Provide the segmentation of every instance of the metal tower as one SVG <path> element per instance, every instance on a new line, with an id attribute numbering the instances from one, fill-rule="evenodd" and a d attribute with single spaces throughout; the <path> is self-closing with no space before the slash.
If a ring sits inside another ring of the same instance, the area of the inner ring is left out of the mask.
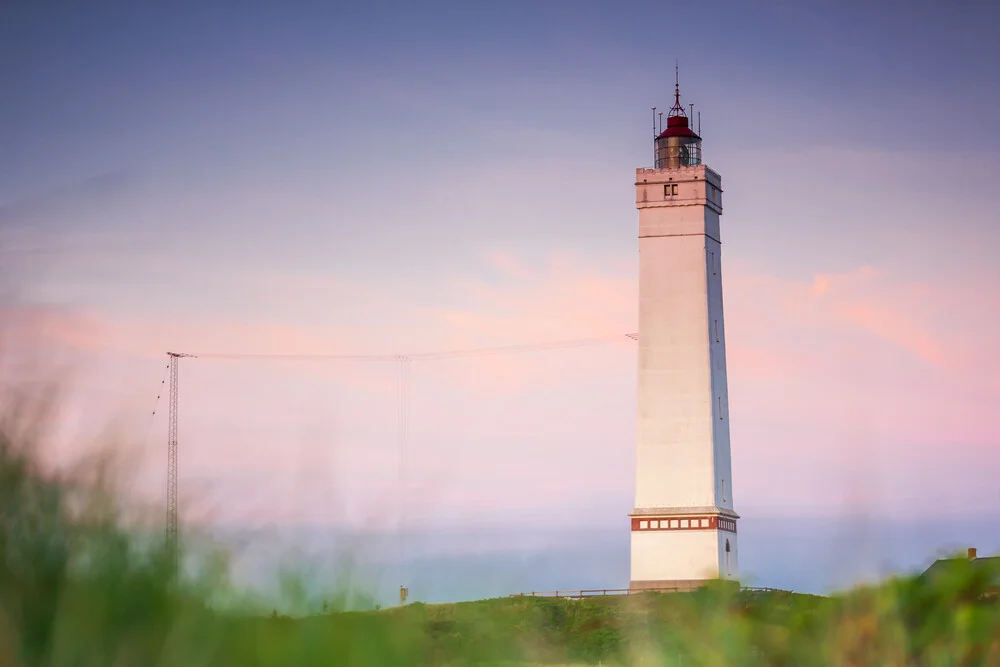
<path id="1" fill-rule="evenodd" d="M 178 378 L 179 358 L 194 356 L 187 354 L 168 352 L 169 362 L 169 403 L 167 469 L 167 498 L 166 547 L 176 574 L 178 563 L 178 534 L 179 530 L 178 517 L 178 464 L 177 460 L 178 446 Z"/>

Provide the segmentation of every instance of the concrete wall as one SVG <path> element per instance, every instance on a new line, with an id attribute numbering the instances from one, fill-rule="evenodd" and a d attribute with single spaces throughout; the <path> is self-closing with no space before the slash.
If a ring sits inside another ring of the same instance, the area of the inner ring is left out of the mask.
<path id="1" fill-rule="evenodd" d="M 719 576 L 718 543 L 718 531 L 707 531 L 695 531 L 633 532 L 631 542 L 631 571 L 630 580 L 635 581 L 680 581 L 715 578 Z"/>
<path id="2" fill-rule="evenodd" d="M 636 174 L 636 204 L 639 211 L 639 351 L 637 449 L 635 515 L 659 511 L 672 514 L 711 511 L 735 519 L 729 428 L 729 414 L 722 287 L 720 218 L 722 211 L 721 177 L 709 168 L 701 166 L 675 169 L 637 169 Z M 729 539 L 729 571 L 734 578 L 738 572 L 735 531 L 632 532 L 632 580 L 688 580 L 726 575 L 725 542 Z"/>
<path id="3" fill-rule="evenodd" d="M 636 490 L 636 507 L 708 506 L 714 504 L 712 439 L 714 431 L 711 375 L 709 369 L 707 286 L 704 279 L 704 236 L 680 236 L 676 237 L 646 237 L 640 243 L 640 314 Z"/>
<path id="4" fill-rule="evenodd" d="M 717 530 L 691 530 L 687 531 L 633 531 L 631 538 L 631 569 L 630 578 L 632 582 L 649 582 L 658 581 L 663 583 L 720 578 L 735 578 L 738 572 L 738 559 L 735 533 Z M 730 546 L 729 573 L 726 568 L 725 544 L 728 539 Z"/>
<path id="5" fill-rule="evenodd" d="M 737 542 L 737 537 L 736 533 L 719 530 L 717 534 L 718 562 L 719 566 L 719 576 L 728 579 L 736 579 L 739 575 L 739 564 Z M 726 545 L 728 541 L 729 547 L 729 554 L 727 559 Z"/>
<path id="6" fill-rule="evenodd" d="M 709 341 L 712 393 L 715 398 L 713 426 L 715 505 L 720 508 L 733 511 L 733 481 L 731 459 L 729 407 L 722 281 L 722 253 L 721 244 L 706 236 L 706 277 L 708 301 Z"/>

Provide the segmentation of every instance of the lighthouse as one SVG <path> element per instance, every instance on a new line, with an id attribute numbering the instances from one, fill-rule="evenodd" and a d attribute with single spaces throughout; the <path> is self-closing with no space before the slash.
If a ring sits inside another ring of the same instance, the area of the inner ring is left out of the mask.
<path id="1" fill-rule="evenodd" d="M 654 166 L 636 169 L 636 204 L 639 214 L 639 317 L 635 505 L 631 517 L 630 589 L 692 590 L 713 579 L 736 579 L 738 575 L 737 523 L 740 516 L 734 511 L 722 280 L 721 242 L 722 186 L 720 175 L 702 163 L 702 141 L 681 103 L 679 84 L 675 79 L 674 104 L 667 114 L 666 128 L 657 128 L 654 108 Z"/>

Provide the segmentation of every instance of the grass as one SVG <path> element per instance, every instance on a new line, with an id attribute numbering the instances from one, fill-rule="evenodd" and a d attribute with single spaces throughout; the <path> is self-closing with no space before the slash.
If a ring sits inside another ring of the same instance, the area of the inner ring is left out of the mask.
<path id="1" fill-rule="evenodd" d="M 143 522 L 128 518 L 108 481 L 110 474 L 100 458 L 70 474 L 57 475 L 40 464 L 36 444 L 50 413 L 19 407 L 0 421 L 0 667 L 162 666 L 393 665 L 880 665 L 1000 665 L 1000 598 L 983 598 L 988 582 L 981 572 L 959 567 L 942 580 L 896 579 L 829 598 L 777 592 L 751 593 L 716 585 L 688 594 L 649 593 L 578 600 L 520 597 L 441 605 L 414 604 L 382 610 L 328 613 L 293 619 L 230 604 L 223 610 L 215 601 L 236 599 L 226 575 L 224 554 L 210 554 L 192 576 L 178 581 L 158 540 L 143 539 Z"/>

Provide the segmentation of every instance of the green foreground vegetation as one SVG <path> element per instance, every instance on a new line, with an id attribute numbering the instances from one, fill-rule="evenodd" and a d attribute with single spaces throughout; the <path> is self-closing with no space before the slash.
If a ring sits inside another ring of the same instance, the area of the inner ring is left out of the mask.
<path id="1" fill-rule="evenodd" d="M 294 619 L 240 605 L 226 577 L 225 558 L 206 558 L 192 577 L 177 582 L 159 540 L 141 539 L 143 522 L 123 512 L 110 489 L 108 467 L 98 461 L 70 475 L 53 475 L 40 464 L 35 450 L 44 410 L 0 422 L 0 666 L 114 666 L 431 665 L 507 664 L 710 665 L 1000 665 L 1000 598 L 986 597 L 991 577 L 980 568 L 957 566 L 935 580 L 899 579 L 829 598 L 777 592 L 749 592 L 714 586 L 689 594 L 647 594 L 574 600 L 521 597 L 442 605 L 411 604 L 404 607 L 365 611 L 337 611 Z"/>

